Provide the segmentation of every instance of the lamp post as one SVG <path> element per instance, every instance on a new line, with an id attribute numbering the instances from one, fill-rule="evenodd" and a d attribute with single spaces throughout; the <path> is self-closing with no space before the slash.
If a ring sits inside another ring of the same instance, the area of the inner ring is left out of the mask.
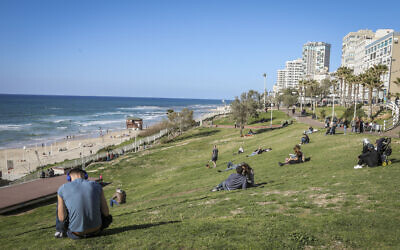
<path id="1" fill-rule="evenodd" d="M 272 111 L 273 113 L 272 108 L 272 93 L 274 92 L 270 91 L 270 93 L 269 91 L 271 99 L 270 104 L 271 104 L 270 107 L 271 105 L 270 109 L 271 113 L 270 121 L 270 125 L 272 128 L 272 123 L 273 115 Z"/>
<path id="2" fill-rule="evenodd" d="M 264 111 L 266 108 L 266 82 L 267 74 L 265 73 L 263 74 L 264 80 Z"/>

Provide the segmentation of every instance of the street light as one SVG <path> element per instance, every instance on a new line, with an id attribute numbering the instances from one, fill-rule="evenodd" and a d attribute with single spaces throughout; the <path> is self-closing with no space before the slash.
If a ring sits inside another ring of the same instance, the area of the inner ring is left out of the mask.
<path id="1" fill-rule="evenodd" d="M 264 111 L 266 108 L 266 82 L 267 74 L 265 73 L 263 74 L 264 80 Z"/>
<path id="2" fill-rule="evenodd" d="M 270 95 L 271 101 L 270 102 L 271 106 L 270 104 L 271 107 L 270 108 L 271 112 L 270 125 L 272 128 L 272 121 L 273 117 L 272 108 L 272 93 L 274 92 L 270 91 Z"/>

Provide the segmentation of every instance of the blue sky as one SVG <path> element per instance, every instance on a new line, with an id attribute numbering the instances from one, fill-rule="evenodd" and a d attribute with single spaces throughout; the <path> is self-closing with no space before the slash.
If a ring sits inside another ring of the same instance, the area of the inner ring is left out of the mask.
<path id="1" fill-rule="evenodd" d="M 271 89 L 276 79 L 276 70 L 284 67 L 285 61 L 300 58 L 302 45 L 308 41 L 324 41 L 332 44 L 331 55 L 331 72 L 340 65 L 341 38 L 349 32 L 364 29 L 392 28 L 399 32 L 400 19 L 399 15 L 400 1 L 208 1 L 88 1 L 58 0 L 44 1 L 0 0 L 0 93 L 78 95 L 203 98 L 231 98 L 249 89 L 263 90 L 263 72 L 268 74 L 268 88 Z"/>

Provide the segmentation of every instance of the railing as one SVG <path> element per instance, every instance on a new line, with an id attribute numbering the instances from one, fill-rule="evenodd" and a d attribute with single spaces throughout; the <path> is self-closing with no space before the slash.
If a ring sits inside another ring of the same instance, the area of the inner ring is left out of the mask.
<path id="1" fill-rule="evenodd" d="M 94 154 L 87 156 L 75 159 L 65 163 L 56 164 L 53 168 L 62 169 L 69 169 L 82 166 L 83 167 L 91 163 L 92 162 L 96 162 L 101 161 L 106 158 L 108 153 L 111 153 L 121 155 L 127 152 L 135 152 L 139 151 L 141 146 L 145 145 L 149 145 L 153 143 L 168 133 L 168 129 L 163 129 L 159 133 L 143 138 L 139 139 L 133 143 L 123 146 L 121 146 L 107 152 L 103 152 Z M 9 183 L 11 184 L 20 183 L 36 179 L 39 176 L 31 174 L 16 180 L 16 181 Z"/>
<path id="2" fill-rule="evenodd" d="M 395 102 L 389 101 L 386 104 L 386 108 L 391 110 L 392 111 L 392 115 L 390 119 L 384 121 L 383 129 L 385 132 L 390 130 L 398 126 L 399 124 L 400 115 L 400 111 L 398 106 Z"/>

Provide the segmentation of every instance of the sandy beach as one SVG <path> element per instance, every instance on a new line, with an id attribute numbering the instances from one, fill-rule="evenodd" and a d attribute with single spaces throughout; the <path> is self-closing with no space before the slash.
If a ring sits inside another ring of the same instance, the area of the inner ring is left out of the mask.
<path id="1" fill-rule="evenodd" d="M 25 150 L 21 148 L 0 149 L 0 169 L 2 172 L 2 179 L 13 180 L 23 177 L 30 172 L 36 170 L 37 166 L 62 162 L 67 159 L 74 159 L 94 154 L 100 149 L 110 145 L 116 145 L 135 137 L 138 131 L 125 129 L 125 130 L 110 132 L 101 137 L 72 139 L 65 139 L 45 146 L 39 145 L 31 147 L 27 147 Z M 7 170 L 6 161 L 12 161 L 13 169 Z"/>

